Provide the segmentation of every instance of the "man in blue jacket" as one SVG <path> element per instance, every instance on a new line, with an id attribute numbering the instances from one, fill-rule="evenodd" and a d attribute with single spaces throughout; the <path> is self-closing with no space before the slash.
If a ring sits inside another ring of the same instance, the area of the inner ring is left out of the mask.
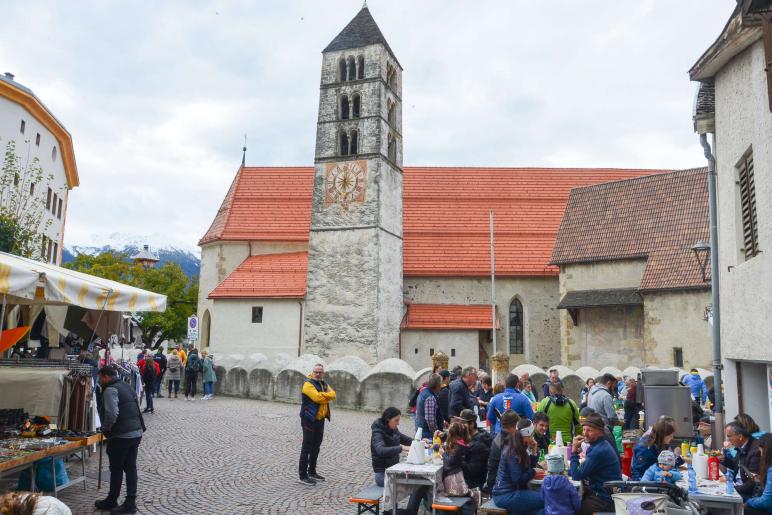
<path id="1" fill-rule="evenodd" d="M 576 436 L 573 441 L 573 451 L 571 459 L 570 474 L 573 480 L 586 482 L 589 487 L 582 502 L 578 515 L 590 515 L 597 512 L 615 512 L 614 503 L 610 494 L 604 490 L 603 484 L 608 481 L 621 481 L 622 477 L 620 462 L 617 452 L 604 437 L 605 424 L 602 417 L 598 413 L 593 413 L 584 418 L 581 422 L 584 436 Z M 583 463 L 579 462 L 581 447 L 583 442 L 590 444 Z"/>
<path id="2" fill-rule="evenodd" d="M 693 368 L 688 375 L 684 376 L 682 383 L 690 388 L 692 398 L 704 405 L 707 399 L 707 387 L 699 374 L 698 370 Z"/>
<path id="3" fill-rule="evenodd" d="M 463 409 L 472 409 L 477 404 L 477 400 L 469 389 L 477 383 L 477 370 L 474 366 L 462 369 L 461 376 L 450 383 L 449 392 L 449 418 L 458 417 Z"/>
<path id="4" fill-rule="evenodd" d="M 494 396 L 489 403 L 487 414 L 487 418 L 490 422 L 491 426 L 491 434 L 494 435 L 498 433 L 500 429 L 499 417 L 506 411 L 510 409 L 514 411 L 522 418 L 532 419 L 534 414 L 529 399 L 518 390 L 519 383 L 519 379 L 515 374 L 509 373 L 505 380 L 505 391 Z"/>

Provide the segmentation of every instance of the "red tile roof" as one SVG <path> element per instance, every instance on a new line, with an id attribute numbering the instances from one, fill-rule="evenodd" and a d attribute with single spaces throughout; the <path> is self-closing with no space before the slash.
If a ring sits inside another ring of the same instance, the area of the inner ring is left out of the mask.
<path id="1" fill-rule="evenodd" d="M 490 274 L 489 225 L 489 209 L 495 209 L 496 274 L 502 276 L 555 276 L 559 270 L 548 263 L 560 222 L 571 188 L 666 172 L 666 170 L 612 169 L 470 168 L 445 167 L 406 167 L 404 171 L 403 219 L 404 239 L 404 276 L 486 276 Z M 311 203 L 314 171 L 312 167 L 276 168 L 245 167 L 240 170 L 209 230 L 201 240 L 200 245 L 222 240 L 250 241 L 307 241 L 309 236 Z"/>
<path id="2" fill-rule="evenodd" d="M 647 258 L 647 263 L 640 286 L 640 290 L 707 288 L 711 283 L 703 281 L 702 275 L 691 247 L 700 240 L 709 242 L 708 196 L 707 191 L 707 168 L 698 168 L 574 189 L 571 193 L 556 241 L 551 260 L 552 264 L 605 261 L 632 258 Z"/>
<path id="3" fill-rule="evenodd" d="M 463 329 L 475 330 L 482 329 L 491 329 L 492 310 L 490 305 L 461 305 L 439 304 L 408 304 L 405 318 L 402 325 L 402 329 L 431 329 L 440 330 Z M 500 325 L 497 319 L 497 330 Z"/>
<path id="4" fill-rule="evenodd" d="M 307 263 L 308 257 L 307 252 L 290 253 L 250 256 L 210 293 L 209 298 L 215 299 L 230 298 L 301 298 L 305 296 L 306 290 Z"/>

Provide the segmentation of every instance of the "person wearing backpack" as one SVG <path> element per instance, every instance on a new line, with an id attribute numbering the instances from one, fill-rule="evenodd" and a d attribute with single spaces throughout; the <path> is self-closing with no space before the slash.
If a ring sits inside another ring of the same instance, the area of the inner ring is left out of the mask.
<path id="1" fill-rule="evenodd" d="M 185 367 L 185 400 L 194 401 L 197 391 L 197 386 L 198 374 L 202 371 L 203 365 L 196 348 L 192 348 L 187 358 L 187 363 Z"/>
<path id="2" fill-rule="evenodd" d="M 168 397 L 172 398 L 172 392 L 174 389 L 174 398 L 178 397 L 180 382 L 182 375 L 183 365 L 182 360 L 178 353 L 178 349 L 174 349 L 171 354 L 167 359 L 168 387 Z"/>
<path id="3" fill-rule="evenodd" d="M 140 370 L 140 374 L 142 378 L 146 401 L 146 407 L 143 411 L 143 413 L 154 413 L 153 396 L 158 378 L 160 375 L 160 367 L 151 354 L 148 353 L 142 361 L 138 365 Z"/>
<path id="4" fill-rule="evenodd" d="M 549 429 L 551 435 L 556 435 L 556 431 L 561 431 L 564 444 L 572 440 L 580 426 L 579 419 L 579 411 L 574 401 L 563 395 L 563 391 L 562 386 L 558 383 L 551 383 L 549 386 L 549 396 L 542 400 L 537 407 L 537 411 L 545 413 L 549 419 Z"/>

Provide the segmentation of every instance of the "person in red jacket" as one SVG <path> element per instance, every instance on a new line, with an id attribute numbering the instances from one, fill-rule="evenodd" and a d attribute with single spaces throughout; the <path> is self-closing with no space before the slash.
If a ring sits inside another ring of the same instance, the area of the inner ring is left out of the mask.
<path id="1" fill-rule="evenodd" d="M 138 365 L 143 382 L 146 399 L 146 407 L 143 413 L 154 413 L 153 400 L 153 396 L 158 377 L 160 376 L 160 366 L 155 360 L 152 354 L 146 354 L 145 358 L 138 363 Z"/>

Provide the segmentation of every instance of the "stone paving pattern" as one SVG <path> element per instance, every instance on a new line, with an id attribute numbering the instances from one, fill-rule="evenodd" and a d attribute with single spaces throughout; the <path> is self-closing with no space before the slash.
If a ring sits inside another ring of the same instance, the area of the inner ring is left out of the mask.
<path id="1" fill-rule="evenodd" d="M 298 405 L 218 396 L 209 401 L 186 402 L 180 399 L 156 399 L 156 413 L 145 415 L 147 429 L 139 450 L 138 466 L 139 472 L 138 507 L 142 514 L 323 514 L 356 513 L 356 508 L 347 501 L 348 496 L 373 483 L 369 449 L 370 427 L 377 414 L 332 408 L 332 423 L 327 423 L 317 471 L 328 479 L 312 488 L 296 482 L 301 436 Z M 106 496 L 109 478 L 107 458 L 104 454 L 102 489 L 97 491 L 98 454 L 93 454 L 87 464 L 87 489 L 78 484 L 59 493 L 59 497 L 77 514 L 94 514 L 93 501 Z M 401 425 L 402 432 L 411 433 L 413 423 L 407 416 Z M 79 464 L 73 462 L 71 477 L 79 475 Z"/>

